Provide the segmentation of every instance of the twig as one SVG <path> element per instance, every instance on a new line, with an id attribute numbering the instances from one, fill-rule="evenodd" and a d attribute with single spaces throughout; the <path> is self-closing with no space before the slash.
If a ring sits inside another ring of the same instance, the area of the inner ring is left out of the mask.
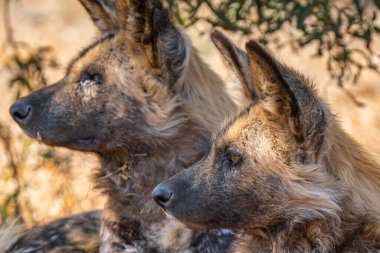
<path id="1" fill-rule="evenodd" d="M 10 12 L 10 4 L 11 0 L 3 0 L 3 16 L 6 39 L 5 41 L 12 46 L 14 45 L 13 27 L 12 26 Z"/>

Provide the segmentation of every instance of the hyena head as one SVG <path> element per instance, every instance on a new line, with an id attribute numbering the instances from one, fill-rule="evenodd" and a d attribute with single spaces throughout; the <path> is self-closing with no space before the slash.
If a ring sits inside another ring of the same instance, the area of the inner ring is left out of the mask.
<path id="1" fill-rule="evenodd" d="M 58 82 L 20 99 L 13 104 L 10 110 L 12 117 L 28 135 L 50 145 L 60 146 L 78 150 L 102 153 L 115 152 L 123 143 L 127 143 L 136 150 L 143 149 L 144 136 L 151 136 L 150 141 L 155 140 L 156 134 L 161 135 L 172 130 L 183 119 L 180 107 L 181 102 L 170 88 L 181 78 L 188 59 L 187 39 L 174 26 L 159 1 L 118 0 L 114 1 L 94 0 L 79 0 L 83 5 L 100 31 L 101 37 L 81 52 L 68 66 L 66 75 Z"/>
<path id="2" fill-rule="evenodd" d="M 336 208 L 334 190 L 337 185 L 333 183 L 333 177 L 328 175 L 328 171 L 315 166 L 324 141 L 324 133 L 328 123 L 325 116 L 328 111 L 315 95 L 306 79 L 278 62 L 267 51 L 253 40 L 246 44 L 247 54 L 232 44 L 220 32 L 214 32 L 212 38 L 226 60 L 236 71 L 244 88 L 245 93 L 252 101 L 251 105 L 220 130 L 214 137 L 211 150 L 208 156 L 186 170 L 157 186 L 153 192 L 153 198 L 165 211 L 187 225 L 197 228 L 271 228 L 275 229 L 293 219 L 298 221 L 320 217 L 322 213 L 327 213 Z"/>

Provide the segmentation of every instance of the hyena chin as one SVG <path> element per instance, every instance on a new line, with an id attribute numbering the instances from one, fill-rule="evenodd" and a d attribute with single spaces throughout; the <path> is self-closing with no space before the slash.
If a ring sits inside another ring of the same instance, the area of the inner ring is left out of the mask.
<path id="1" fill-rule="evenodd" d="M 100 236 L 100 252 L 122 252 L 134 250 L 140 252 L 225 252 L 234 236 L 230 233 L 216 231 L 205 233 L 191 231 L 180 224 L 166 227 L 166 218 L 151 198 L 151 192 L 154 186 L 197 161 L 208 151 L 212 132 L 228 116 L 234 114 L 237 108 L 219 77 L 202 61 L 186 36 L 172 22 L 159 0 L 118 0 L 114 2 L 102 0 L 80 0 L 101 32 L 101 38 L 82 51 L 71 63 L 64 78 L 57 83 L 35 92 L 17 101 L 9 110 L 14 119 L 27 134 L 47 144 L 96 153 L 100 156 L 102 166 L 95 176 L 96 185 L 109 197 L 101 219 Z"/>
<path id="2" fill-rule="evenodd" d="M 337 121 L 328 108 L 320 99 L 307 79 L 278 61 L 255 41 L 247 42 L 245 53 L 234 45 L 222 33 L 215 31 L 212 36 L 214 42 L 226 60 L 239 76 L 245 94 L 252 102 L 250 106 L 238 114 L 214 136 L 211 150 L 208 155 L 188 169 L 157 186 L 153 192 L 153 198 L 165 211 L 190 227 L 206 229 L 227 228 L 241 231 L 240 238 L 233 244 L 236 252 L 380 252 L 380 167 L 373 158 L 342 130 Z"/>

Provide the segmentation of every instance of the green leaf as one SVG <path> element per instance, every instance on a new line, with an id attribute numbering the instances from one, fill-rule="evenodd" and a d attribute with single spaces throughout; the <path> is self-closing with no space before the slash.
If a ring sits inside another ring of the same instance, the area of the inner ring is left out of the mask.
<path id="1" fill-rule="evenodd" d="M 50 159 L 54 157 L 55 155 L 54 151 L 51 149 L 49 149 L 49 150 L 43 153 L 42 156 L 47 159 Z"/>
<path id="2" fill-rule="evenodd" d="M 370 29 L 369 29 L 364 33 L 363 38 L 367 41 L 371 41 L 372 33 Z"/>
<path id="3" fill-rule="evenodd" d="M 379 10 L 380 8 L 380 0 L 373 0 L 374 4 L 376 5 Z"/>
<path id="4" fill-rule="evenodd" d="M 354 0 L 354 2 L 357 12 L 359 15 L 360 21 L 362 18 L 363 14 L 363 10 L 360 4 L 360 0 Z"/>
<path id="5" fill-rule="evenodd" d="M 311 5 L 307 5 L 307 6 L 300 8 L 297 18 L 297 28 L 300 29 L 304 29 L 304 23 L 306 19 L 312 12 L 313 6 Z"/>
<path id="6" fill-rule="evenodd" d="M 240 3 L 233 3 L 231 4 L 230 4 L 227 10 L 226 15 L 231 21 L 235 22 L 236 20 L 237 15 L 240 8 L 241 8 Z"/>

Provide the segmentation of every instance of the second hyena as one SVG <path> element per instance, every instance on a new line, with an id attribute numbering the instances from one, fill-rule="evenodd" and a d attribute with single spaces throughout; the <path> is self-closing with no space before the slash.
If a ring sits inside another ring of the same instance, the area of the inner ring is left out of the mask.
<path id="1" fill-rule="evenodd" d="M 100 252 L 225 252 L 232 238 L 231 232 L 223 230 L 204 233 L 195 232 L 168 221 L 151 199 L 150 193 L 155 185 L 194 163 L 208 151 L 211 133 L 229 115 L 236 111 L 236 107 L 218 76 L 202 61 L 186 36 L 170 20 L 160 1 L 154 0 L 119 0 L 112 2 L 80 0 L 103 35 L 78 55 L 71 63 L 64 78 L 57 83 L 35 92 L 17 101 L 11 108 L 12 116 L 28 135 L 47 144 L 98 154 L 102 165 L 95 177 L 96 186 L 107 195 L 108 200 L 102 215 L 100 233 Z M 15 243 L 14 249 L 24 247 Z"/>
<path id="2" fill-rule="evenodd" d="M 209 155 L 197 164 L 156 187 L 153 193 L 156 202 L 168 213 L 193 228 L 209 229 L 222 228 L 239 229 L 241 234 L 234 247 L 234 252 L 301 252 L 305 253 L 310 252 L 380 252 L 380 167 L 371 156 L 343 131 L 327 107 L 316 94 L 313 87 L 307 79 L 278 61 L 255 41 L 247 42 L 247 55 L 229 41 L 220 32 L 215 32 L 212 37 L 227 61 L 237 72 L 243 84 L 245 93 L 252 103 L 216 134 Z"/>

